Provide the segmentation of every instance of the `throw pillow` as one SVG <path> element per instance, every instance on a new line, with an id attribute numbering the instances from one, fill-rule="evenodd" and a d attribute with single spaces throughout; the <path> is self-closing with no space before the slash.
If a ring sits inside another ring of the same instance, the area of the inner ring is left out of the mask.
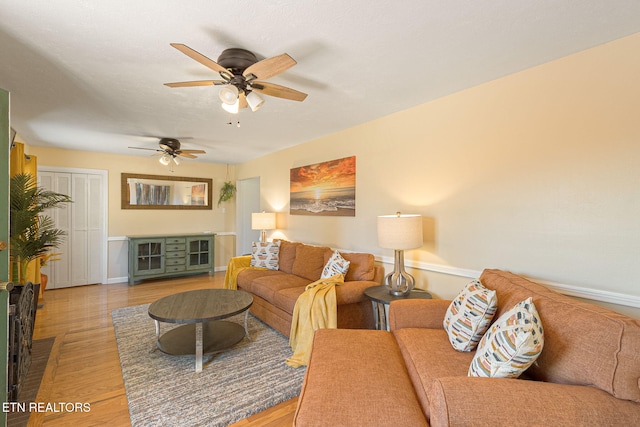
<path id="1" fill-rule="evenodd" d="M 455 350 L 466 352 L 474 350 L 488 328 L 494 316 L 497 309 L 497 297 L 495 291 L 485 288 L 479 280 L 474 280 L 468 284 L 458 296 L 451 303 L 445 315 L 443 326 L 447 333 L 451 344 Z"/>
<path id="2" fill-rule="evenodd" d="M 516 378 L 533 364 L 542 351 L 544 344 L 544 333 L 541 321 L 532 299 L 528 298 L 503 314 L 490 328 L 480 342 L 477 352 L 471 363 L 468 376 L 485 377 Z"/>
<path id="3" fill-rule="evenodd" d="M 253 267 L 266 268 L 272 270 L 278 270 L 279 266 L 279 255 L 280 241 L 276 241 L 274 242 L 253 242 L 252 245 L 251 266 Z"/>
<path id="4" fill-rule="evenodd" d="M 321 279 L 328 278 L 340 274 L 344 276 L 347 272 L 349 268 L 350 262 L 344 259 L 339 252 L 335 250 L 332 255 L 327 262 L 324 267 L 321 275 Z"/>

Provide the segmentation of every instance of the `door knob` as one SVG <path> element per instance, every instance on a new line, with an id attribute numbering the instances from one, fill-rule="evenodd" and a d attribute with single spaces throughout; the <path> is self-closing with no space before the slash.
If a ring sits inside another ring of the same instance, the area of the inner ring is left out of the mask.
<path id="1" fill-rule="evenodd" d="M 6 250 L 7 246 L 7 243 L 4 241 L 0 241 L 0 251 L 5 250 Z"/>
<path id="2" fill-rule="evenodd" d="M 4 290 L 6 291 L 10 291 L 12 290 L 14 286 L 13 283 L 9 282 L 4 282 L 0 281 L 0 291 Z"/>

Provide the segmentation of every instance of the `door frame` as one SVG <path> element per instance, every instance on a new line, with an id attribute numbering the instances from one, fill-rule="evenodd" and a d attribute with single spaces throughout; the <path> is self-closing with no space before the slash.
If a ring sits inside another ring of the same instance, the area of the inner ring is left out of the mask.
<path id="1" fill-rule="evenodd" d="M 251 217 L 253 212 L 260 212 L 261 203 L 260 188 L 260 177 L 242 179 L 237 181 L 236 229 L 238 230 L 237 236 L 236 253 L 237 257 L 251 252 L 251 242 L 259 240 L 260 230 L 252 230 L 251 225 Z"/>
<path id="2" fill-rule="evenodd" d="M 102 176 L 102 203 L 103 207 L 102 224 L 102 228 L 101 245 L 103 250 L 101 263 L 103 267 L 101 277 L 101 283 L 106 285 L 108 276 L 108 221 L 108 171 L 99 169 L 76 168 L 70 167 L 62 167 L 42 165 L 38 165 L 37 169 L 39 174 L 41 171 L 63 173 L 90 174 Z"/>
<path id="3" fill-rule="evenodd" d="M 1 205 L 6 206 L 0 213 L 0 240 L 8 246 L 0 251 L 0 282 L 8 282 L 9 276 L 9 203 L 10 149 L 10 93 L 0 88 L 0 149 L 2 153 L 0 157 L 0 197 L 2 201 Z M 0 398 L 3 403 L 7 401 L 8 391 L 8 327 L 9 291 L 4 286 L 10 287 L 12 285 L 1 285 L 0 290 Z M 6 426 L 7 418 L 7 412 L 0 411 L 0 426 Z"/>

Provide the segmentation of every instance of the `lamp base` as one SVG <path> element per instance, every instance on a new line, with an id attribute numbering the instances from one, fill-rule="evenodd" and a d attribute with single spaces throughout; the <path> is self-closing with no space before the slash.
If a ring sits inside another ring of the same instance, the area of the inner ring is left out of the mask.
<path id="1" fill-rule="evenodd" d="M 383 284 L 387 289 L 390 295 L 402 297 L 408 295 L 415 286 L 415 279 L 408 273 L 404 269 L 404 250 L 395 250 L 394 270 L 385 276 Z"/>

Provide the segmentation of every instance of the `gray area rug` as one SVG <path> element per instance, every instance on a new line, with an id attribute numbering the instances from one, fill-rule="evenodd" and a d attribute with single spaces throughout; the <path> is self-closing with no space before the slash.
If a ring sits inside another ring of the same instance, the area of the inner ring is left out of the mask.
<path id="1" fill-rule="evenodd" d="M 253 342 L 245 338 L 226 352 L 203 356 L 203 372 L 195 373 L 195 356 L 169 356 L 155 349 L 155 323 L 148 315 L 148 304 L 112 310 L 112 314 L 132 426 L 225 426 L 299 395 L 305 371 L 304 367 L 295 369 L 285 365 L 285 360 L 292 355 L 287 338 L 250 315 L 249 320 L 249 331 Z M 228 319 L 243 324 L 244 318 L 244 314 Z M 164 322 L 160 327 L 163 333 L 173 326 Z"/>

